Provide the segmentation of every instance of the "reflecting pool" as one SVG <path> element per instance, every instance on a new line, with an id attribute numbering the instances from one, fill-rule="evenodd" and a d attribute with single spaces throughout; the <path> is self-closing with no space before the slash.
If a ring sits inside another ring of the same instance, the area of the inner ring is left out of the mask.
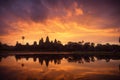
<path id="1" fill-rule="evenodd" d="M 54 53 L 56 54 L 49 53 L 51 54 L 43 53 L 33 53 L 35 54 L 29 53 L 25 54 L 25 53 L 23 54 L 0 54 L 0 80 L 120 80 L 120 56 L 106 55 L 98 55 L 100 56 L 94 55 L 88 55 L 78 54 L 60 53 Z"/>

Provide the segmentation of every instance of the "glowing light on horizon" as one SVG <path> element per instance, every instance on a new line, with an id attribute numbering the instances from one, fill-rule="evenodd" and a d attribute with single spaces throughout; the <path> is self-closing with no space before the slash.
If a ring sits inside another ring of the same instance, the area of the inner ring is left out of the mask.
<path id="1" fill-rule="evenodd" d="M 114 20 L 110 15 L 113 10 L 111 8 L 110 10 L 106 11 L 106 8 L 100 8 L 98 11 L 95 7 L 94 9 L 94 3 L 90 3 L 85 1 L 85 3 L 81 1 L 81 3 L 80 3 L 77 1 L 68 1 L 68 3 L 65 3 L 59 0 L 55 2 L 56 4 L 53 3 L 45 0 L 40 1 L 41 3 L 36 4 L 36 2 L 32 4 L 34 5 L 29 4 L 32 3 L 29 1 L 25 2 L 26 4 L 22 3 L 24 2 L 19 3 L 19 5 L 15 3 L 16 4 L 12 5 L 18 9 L 14 9 L 10 7 L 10 9 L 7 13 L 3 14 L 6 17 L 2 16 L 1 16 L 0 20 L 1 22 L 0 24 L 1 30 L 0 30 L 2 34 L 0 34 L 0 42 L 6 43 L 11 45 L 15 45 L 16 41 L 22 42 L 21 41 L 21 36 L 25 36 L 26 37 L 25 42 L 27 42 L 31 44 L 34 42 L 32 41 L 40 41 L 38 40 L 42 37 L 45 39 L 46 36 L 49 36 L 51 40 L 57 39 L 61 41 L 64 44 L 68 42 L 69 41 L 74 41 L 78 42 L 82 40 L 98 43 L 118 43 L 118 39 L 120 35 L 119 32 L 120 32 L 120 28 L 118 23 L 117 22 L 118 19 L 115 16 Z M 112 5 L 105 5 L 109 7 L 112 7 Z M 17 10 L 19 10 L 21 11 L 19 14 Z M 103 7 L 102 6 L 98 4 L 98 8 L 99 6 Z M 4 7 L 2 8 L 6 7 L 6 5 L 1 7 Z M 106 13 L 107 13 L 107 17 L 106 14 Z"/>

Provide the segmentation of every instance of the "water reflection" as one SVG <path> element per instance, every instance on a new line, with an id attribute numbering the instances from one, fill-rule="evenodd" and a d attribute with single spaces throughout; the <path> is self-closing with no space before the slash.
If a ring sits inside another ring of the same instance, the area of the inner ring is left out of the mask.
<path id="1" fill-rule="evenodd" d="M 106 60 L 104 61 L 109 62 L 111 60 L 119 60 L 120 58 L 120 56 L 106 55 L 107 56 L 103 55 L 99 56 L 101 55 L 97 56 L 93 55 L 88 55 L 74 54 L 25 54 L 21 55 L 17 54 L 19 55 L 15 55 L 16 61 L 20 60 L 24 58 L 27 60 L 29 60 L 29 58 L 33 58 L 33 61 L 36 62 L 37 58 L 39 62 L 42 66 L 44 61 L 45 63 L 46 64 L 44 65 L 49 66 L 50 61 L 51 62 L 54 62 L 54 64 L 61 64 L 61 60 L 64 58 L 65 59 L 69 62 L 83 63 L 87 62 L 88 63 L 93 62 L 96 60 L 94 59 L 99 60 Z"/>
<path id="2" fill-rule="evenodd" d="M 75 54 L 19 54 L 5 55 L 1 54 L 0 57 L 0 79 L 3 80 L 120 80 L 120 56 L 112 55 L 93 55 Z"/>

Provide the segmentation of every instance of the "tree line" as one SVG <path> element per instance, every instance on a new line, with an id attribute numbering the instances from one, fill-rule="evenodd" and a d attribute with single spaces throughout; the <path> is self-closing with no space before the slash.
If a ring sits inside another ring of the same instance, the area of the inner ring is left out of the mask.
<path id="1" fill-rule="evenodd" d="M 120 52 L 120 45 L 114 44 L 108 44 L 110 43 L 102 44 L 96 44 L 95 46 L 95 43 L 81 41 L 79 42 L 68 42 L 68 43 L 64 45 L 61 43 L 62 42 L 56 39 L 54 41 L 50 41 L 48 35 L 45 40 L 45 42 L 43 38 L 40 39 L 38 45 L 36 41 L 35 40 L 31 46 L 29 43 L 27 43 L 24 45 L 20 43 L 17 41 L 15 46 L 10 46 L 6 44 L 2 44 L 0 41 L 0 51 L 103 51 L 112 52 L 110 51 L 115 52 Z M 23 41 L 25 37 L 22 37 Z"/>

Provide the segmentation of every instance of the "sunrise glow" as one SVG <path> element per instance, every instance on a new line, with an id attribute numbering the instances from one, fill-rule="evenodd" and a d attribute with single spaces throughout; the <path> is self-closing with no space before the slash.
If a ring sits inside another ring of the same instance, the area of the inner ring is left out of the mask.
<path id="1" fill-rule="evenodd" d="M 118 13 L 117 15 L 118 9 L 118 4 L 115 2 L 113 3 L 105 1 L 104 4 L 105 7 L 103 9 L 102 1 L 98 1 L 88 0 L 65 0 L 67 1 L 61 0 L 34 0 L 29 0 L 23 1 L 25 0 L 21 0 L 19 1 L 7 2 L 3 4 L 5 5 L 0 5 L 0 41 L 4 43 L 6 43 L 10 45 L 15 45 L 17 41 L 22 42 L 21 36 L 25 36 L 25 42 L 29 42 L 31 44 L 35 41 L 40 41 L 38 40 L 42 37 L 45 39 L 46 36 L 49 36 L 51 40 L 57 39 L 61 41 L 64 44 L 70 41 L 77 42 L 81 41 L 83 40 L 87 42 L 104 43 L 118 43 L 118 37 L 120 36 L 119 31 L 120 33 L 120 27 L 119 23 L 120 19 Z M 94 7 L 94 4 L 96 4 L 96 7 Z"/>

